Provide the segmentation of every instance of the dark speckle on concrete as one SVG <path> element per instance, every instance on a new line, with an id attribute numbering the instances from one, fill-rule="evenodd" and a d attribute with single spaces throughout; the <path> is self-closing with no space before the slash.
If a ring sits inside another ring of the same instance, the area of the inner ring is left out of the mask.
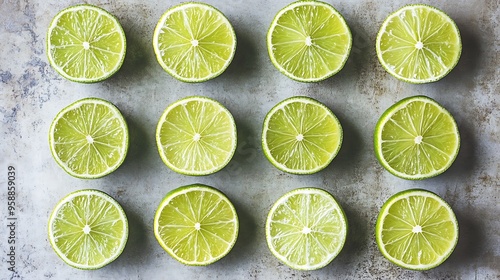
<path id="1" fill-rule="evenodd" d="M 0 70 L 0 82 L 5 83 L 5 84 L 9 82 L 11 80 L 13 75 L 8 71 L 4 71 Z"/>

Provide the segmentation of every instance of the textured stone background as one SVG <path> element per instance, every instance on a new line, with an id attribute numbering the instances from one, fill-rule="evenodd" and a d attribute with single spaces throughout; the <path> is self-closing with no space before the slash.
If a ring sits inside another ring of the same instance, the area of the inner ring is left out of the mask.
<path id="1" fill-rule="evenodd" d="M 153 29 L 162 12 L 180 1 L 94 0 L 88 2 L 103 7 L 118 17 L 127 35 L 128 51 L 122 70 L 108 80 L 97 84 L 83 85 L 64 80 L 48 64 L 45 54 L 45 34 L 50 21 L 58 11 L 79 1 L 0 0 L 0 168 L 0 279 L 342 279 L 500 279 L 500 210 L 499 206 L 500 138 L 499 82 L 500 70 L 500 6 L 497 0 L 421 1 L 441 8 L 456 21 L 463 39 L 463 54 L 457 67 L 442 81 L 425 85 L 411 85 L 395 80 L 383 70 L 376 57 L 374 43 L 379 26 L 387 15 L 409 1 L 336 1 L 332 3 L 345 17 L 353 33 L 353 49 L 345 68 L 337 75 L 321 83 L 305 84 L 295 82 L 280 74 L 269 61 L 265 46 L 265 34 L 274 14 L 289 2 L 284 0 L 206 0 L 226 14 L 237 32 L 238 44 L 235 59 L 225 73 L 216 79 L 202 84 L 184 84 L 168 76 L 156 62 L 151 45 Z M 377 119 L 385 109 L 401 98 L 423 93 L 437 100 L 455 116 L 463 139 L 460 154 L 450 170 L 436 178 L 417 182 L 409 182 L 392 176 L 379 165 L 373 153 L 372 134 Z M 206 267 L 187 267 L 170 258 L 156 242 L 152 229 L 153 216 L 157 205 L 168 191 L 179 186 L 196 182 L 205 183 L 223 190 L 235 204 L 241 220 L 240 236 L 232 252 L 216 264 Z M 326 268 L 312 272 L 294 271 L 281 264 L 270 254 L 265 243 L 263 225 L 267 212 L 274 201 L 288 190 L 306 186 L 321 187 L 331 192 L 344 207 L 350 226 L 347 242 L 341 254 Z M 427 272 L 408 271 L 394 266 L 383 258 L 376 247 L 373 232 L 377 214 L 384 201 L 394 193 L 409 188 L 423 188 L 436 192 L 451 204 L 457 215 L 461 229 L 459 242 L 455 251 L 442 266 Z M 239 134 L 239 145 L 235 157 L 225 169 L 214 175 L 198 178 L 179 175 L 168 169 L 157 155 L 154 137 L 156 123 L 167 104 L 182 97 L 197 94 L 212 97 L 222 102 L 235 116 Z M 120 108 L 128 121 L 131 137 L 129 153 L 123 166 L 105 178 L 88 181 L 72 178 L 59 168 L 51 156 L 47 142 L 49 125 L 58 111 L 75 100 L 93 95 L 110 100 Z M 130 234 L 127 246 L 121 257 L 108 266 L 97 271 L 81 271 L 65 265 L 52 250 L 47 239 L 47 219 L 56 202 L 69 192 L 84 188 L 96 188 L 108 192 L 122 204 L 129 218 Z M 296 176 L 285 174 L 272 167 L 263 156 L 260 146 L 261 125 L 266 112 L 279 101 L 294 95 L 307 95 L 326 103 L 339 118 L 345 130 L 345 139 L 340 154 L 326 170 L 310 176 Z M 6 190 L 8 165 L 16 166 L 18 190 L 17 272 L 13 274 L 7 272 Z"/>

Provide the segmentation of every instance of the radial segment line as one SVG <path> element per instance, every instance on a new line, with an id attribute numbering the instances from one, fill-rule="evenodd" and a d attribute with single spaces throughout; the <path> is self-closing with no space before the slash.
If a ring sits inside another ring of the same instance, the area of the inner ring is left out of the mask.
<path id="1" fill-rule="evenodd" d="M 288 211 L 294 216 L 297 221 L 302 227 L 306 225 L 303 224 L 303 222 L 296 214 L 289 206 L 287 203 L 283 203 L 283 204 Z"/>
<path id="2" fill-rule="evenodd" d="M 213 203 L 213 204 L 212 208 L 211 208 L 205 212 L 204 216 L 200 219 L 200 223 L 202 222 L 214 212 L 223 201 L 223 200 L 220 199 L 216 202 L 218 203 Z"/>
<path id="3" fill-rule="evenodd" d="M 216 32 L 218 31 L 221 26 L 225 25 L 225 22 L 224 21 L 220 21 L 219 25 L 216 25 L 218 26 L 214 28 L 210 26 L 211 29 L 209 33 L 204 35 L 204 36 L 199 38 L 198 40 L 200 40 L 200 41 L 210 36 Z M 205 27 L 208 28 L 209 28 L 209 26 Z"/>
<path id="4" fill-rule="evenodd" d="M 422 152 L 427 160 L 431 166 L 431 167 L 433 170 L 437 170 L 434 165 L 434 164 L 431 159 L 429 155 L 426 150 L 421 147 L 419 147 L 421 152 Z"/>
<path id="5" fill-rule="evenodd" d="M 414 224 L 414 225 L 418 225 L 417 219 L 412 206 L 408 197 L 403 200 L 404 201 L 406 202 L 406 206 L 408 209 L 412 217 Z"/>
<path id="6" fill-rule="evenodd" d="M 111 54 L 118 55 L 122 54 L 119 52 L 115 52 L 110 50 L 104 49 L 100 47 L 94 46 L 96 45 L 91 45 L 91 48 L 94 49 L 95 49 L 101 52 Z"/>
<path id="7" fill-rule="evenodd" d="M 409 146 L 407 147 L 399 152 L 400 153 L 394 156 L 389 160 L 385 161 L 389 164 L 393 162 L 395 160 L 403 156 L 401 155 L 410 149 L 414 147 L 413 146 Z"/>
<path id="8" fill-rule="evenodd" d="M 418 38 L 417 40 L 416 35 L 408 24 L 408 22 L 402 19 L 399 16 L 397 17 L 402 24 L 405 30 L 412 38 L 416 43 L 418 40 Z"/>
<path id="9" fill-rule="evenodd" d="M 332 254 L 324 247 L 323 243 L 319 241 L 319 240 L 315 234 L 309 234 L 310 238 L 314 240 L 320 249 L 322 249 L 324 253 L 326 253 L 328 255 Z"/>
<path id="10" fill-rule="evenodd" d="M 278 23 L 275 25 L 278 26 L 282 28 L 293 32 L 300 35 L 305 37 L 305 32 L 303 33 L 297 30 L 286 26 Z"/>
<path id="11" fill-rule="evenodd" d="M 283 222 L 279 220 L 272 220 L 271 223 L 276 224 L 292 227 L 292 228 L 297 229 L 298 232 L 300 232 L 301 228 L 300 226 L 293 224 L 285 222 Z"/>
<path id="12" fill-rule="evenodd" d="M 413 225 L 407 221 L 398 216 L 391 213 L 387 213 L 388 217 L 389 215 L 391 216 L 406 224 L 410 227 L 413 228 Z"/>
<path id="13" fill-rule="evenodd" d="M 444 151 L 431 144 L 427 142 L 422 142 L 422 144 L 423 144 L 430 147 L 444 155 L 449 158 L 451 156 L 448 154 Z"/>
<path id="14" fill-rule="evenodd" d="M 413 137 L 414 135 L 415 137 L 415 134 L 410 132 L 405 128 L 399 124 L 399 123 L 394 120 L 395 119 L 390 118 L 389 120 L 399 128 L 403 131 L 409 135 Z"/>
<path id="15" fill-rule="evenodd" d="M 84 234 L 82 234 L 77 237 L 79 238 L 74 239 L 72 243 L 70 243 L 70 245 L 64 248 L 66 250 L 60 250 L 66 253 L 67 252 L 73 251 L 72 250 L 74 246 L 75 248 L 76 244 L 80 243 L 80 241 L 83 237 L 84 239 Z"/>
<path id="16" fill-rule="evenodd" d="M 290 125 L 294 130 L 296 134 L 299 134 L 299 132 L 294 124 L 295 123 L 291 121 L 293 120 L 288 116 L 288 113 L 283 109 L 285 108 L 280 109 L 283 110 L 283 115 L 286 119 Z"/>
<path id="17" fill-rule="evenodd" d="M 176 207 L 172 207 L 174 210 L 184 218 L 190 222 L 194 224 L 196 222 L 194 221 L 189 217 L 182 212 Z"/>
<path id="18" fill-rule="evenodd" d="M 421 234 L 421 236 L 426 243 L 427 243 L 428 247 L 430 247 L 432 251 L 436 256 L 440 256 L 442 254 L 437 253 L 433 245 L 427 238 L 426 234 L 429 234 L 427 233 L 423 234 Z M 443 240 L 445 240 L 444 238 Z"/>
<path id="19" fill-rule="evenodd" d="M 397 236 L 396 238 L 391 238 L 393 239 L 386 241 L 388 242 L 384 242 L 384 245 L 391 245 L 399 242 L 403 240 L 408 238 L 411 235 L 413 235 L 413 233 L 409 231 L 406 231 L 406 233 L 402 235 Z M 385 231 L 387 231 L 386 229 Z"/>
<path id="20" fill-rule="evenodd" d="M 223 242 L 227 245 L 231 244 L 229 242 L 218 235 L 210 231 L 203 228 L 200 229 L 204 232 L 205 232 L 219 240 Z"/>
<path id="21" fill-rule="evenodd" d="M 91 234 L 88 235 L 90 241 L 91 240 L 93 244 L 93 246 L 100 255 L 104 258 L 106 258 L 106 257 L 103 252 L 104 247 L 99 245 L 101 245 L 101 244 L 97 242 L 92 234 Z"/>
<path id="22" fill-rule="evenodd" d="M 325 52 L 335 56 L 342 57 L 342 58 L 345 57 L 345 53 L 344 55 L 337 53 L 331 51 L 317 44 L 315 46 L 316 48 L 321 50 Z"/>
<path id="23" fill-rule="evenodd" d="M 213 258 L 212 247 L 210 245 L 204 234 L 201 234 L 201 236 L 206 246 L 207 249 L 208 247 L 208 253 L 213 260 Z"/>

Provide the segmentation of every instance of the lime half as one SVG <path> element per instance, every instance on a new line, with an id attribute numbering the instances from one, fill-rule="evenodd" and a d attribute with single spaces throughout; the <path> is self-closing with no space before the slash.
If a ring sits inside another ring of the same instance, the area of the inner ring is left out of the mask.
<path id="1" fill-rule="evenodd" d="M 268 215 L 265 228 L 267 243 L 272 254 L 285 264 L 295 269 L 302 270 L 313 270 L 321 268 L 329 264 L 341 251 L 345 242 L 347 234 L 347 222 L 344 212 L 333 196 L 324 190 L 313 188 L 300 188 L 287 193 L 275 202 Z"/>
<path id="2" fill-rule="evenodd" d="M 125 247 L 128 236 L 128 224 L 126 215 L 118 202 L 108 195 L 100 191 L 91 189 L 86 189 L 73 192 L 58 202 L 49 219 L 48 230 L 48 234 L 49 240 L 53 248 L 60 258 L 69 265 L 81 269 L 98 269 L 112 262 L 121 254 Z"/>
<path id="3" fill-rule="evenodd" d="M 217 9 L 209 5 L 202 3 L 189 2 L 177 5 L 167 10 L 160 19 L 154 32 L 153 41 L 153 47 L 158 61 L 164 70 L 175 78 L 185 82 L 202 82 L 216 77 L 223 73 L 232 61 L 236 46 L 236 37 L 233 29 L 227 18 Z"/>
<path id="4" fill-rule="evenodd" d="M 285 75 L 292 79 L 303 82 L 315 82 L 323 80 L 335 74 L 341 70 L 346 62 L 352 46 L 352 40 L 349 28 L 342 15 L 329 4 L 318 1 L 297 1 L 287 6 L 278 12 L 271 24 L 267 34 L 267 47 L 270 58 L 275 67 Z"/>
<path id="5" fill-rule="evenodd" d="M 87 179 L 99 178 L 109 174 L 114 171 L 124 162 L 128 149 L 128 128 L 125 120 L 119 110 L 108 101 L 96 98 L 86 98 L 77 101 L 61 110 L 56 116 L 51 125 L 49 133 L 49 143 L 52 154 L 57 163 L 69 174 L 75 177 Z"/>
<path id="6" fill-rule="evenodd" d="M 319 171 L 325 168 L 333 159 L 337 154 L 341 146 L 343 134 L 340 123 L 334 114 L 323 104 L 314 99 L 308 97 L 298 96 L 284 100 L 271 109 L 266 116 L 263 126 L 262 139 L 262 145 L 264 153 L 267 158 L 274 166 L 283 171 L 294 174 L 311 174 Z"/>
<path id="7" fill-rule="evenodd" d="M 191 96 L 177 101 L 169 105 L 165 110 L 158 123 L 156 133 L 156 140 L 159 153 L 164 163 L 173 170 L 179 173 L 187 175 L 208 175 L 217 172 L 227 165 L 234 154 L 237 144 L 237 134 L 235 122 L 230 112 L 220 103 L 212 99 L 199 96 Z"/>
<path id="8" fill-rule="evenodd" d="M 412 189 L 395 194 L 385 202 L 379 214 L 376 225 L 376 242 L 382 254 L 393 263 L 406 269 L 419 270 L 426 270 L 436 267 L 445 261 L 453 251 L 458 241 L 458 222 L 451 207 L 439 196 L 429 191 L 418 189 Z"/>
<path id="9" fill-rule="evenodd" d="M 55 16 L 50 25 L 47 34 L 47 51 L 48 59 L 52 67 L 61 75 L 65 78 L 72 81 L 86 83 L 98 82 L 107 79 L 120 69 L 124 59 L 126 51 L 126 41 L 125 34 L 120 24 L 116 18 L 108 12 L 101 8 L 86 4 L 69 7 L 61 11 Z"/>
<path id="10" fill-rule="evenodd" d="M 384 68 L 395 77 L 408 83 L 425 83 L 437 81 L 444 77 L 455 67 L 459 60 L 462 48 L 460 34 L 455 22 L 443 12 L 432 6 L 419 4 L 405 6 L 387 17 L 381 27 L 376 40 L 376 49 L 379 60 Z"/>
<path id="11" fill-rule="evenodd" d="M 377 123 L 374 135 L 374 147 L 377 158 L 384 168 L 393 174 L 404 179 L 415 180 L 430 178 L 441 174 L 449 168 L 458 154 L 460 143 L 460 138 L 457 125 L 451 114 L 444 108 L 431 98 L 423 96 L 415 96 L 401 100 L 386 110 Z"/>
<path id="12" fill-rule="evenodd" d="M 229 253 L 237 239 L 239 227 L 238 217 L 234 207 L 228 198 L 221 192 L 214 188 L 198 184 L 178 188 L 168 193 L 157 208 L 154 220 L 154 232 L 157 240 L 164 249 L 174 258 L 180 262 L 189 265 L 202 266 L 214 263 Z"/>

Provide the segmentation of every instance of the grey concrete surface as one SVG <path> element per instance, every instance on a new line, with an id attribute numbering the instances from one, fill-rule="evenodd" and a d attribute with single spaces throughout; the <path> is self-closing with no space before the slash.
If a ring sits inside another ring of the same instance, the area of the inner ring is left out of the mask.
<path id="1" fill-rule="evenodd" d="M 0 279 L 430 279 L 500 279 L 500 213 L 499 200 L 500 178 L 500 87 L 500 3 L 496 0 L 421 1 L 441 8 L 455 20 L 462 34 L 463 52 L 459 64 L 449 75 L 439 82 L 423 85 L 412 85 L 396 80 L 384 71 L 376 57 L 374 43 L 379 26 L 389 13 L 412 1 L 343 0 L 331 2 L 344 16 L 353 33 L 353 48 L 345 68 L 335 76 L 323 82 L 312 84 L 295 83 L 278 72 L 269 61 L 265 45 L 265 35 L 275 12 L 290 2 L 283 0 L 206 0 L 223 11 L 233 25 L 239 39 L 235 59 L 225 73 L 213 80 L 199 84 L 184 84 L 167 75 L 156 62 L 152 47 L 152 34 L 157 21 L 165 10 L 180 1 L 96 0 L 84 1 L 103 7 L 118 17 L 126 33 L 128 44 L 128 52 L 122 69 L 107 81 L 89 85 L 73 83 L 60 77 L 49 65 L 45 53 L 45 34 L 52 17 L 60 10 L 79 1 L 0 0 L 0 229 Z M 461 149 L 457 160 L 447 172 L 433 179 L 411 182 L 394 177 L 379 165 L 373 153 L 372 134 L 377 119 L 385 109 L 401 98 L 419 94 L 430 96 L 446 107 L 455 117 L 462 136 Z M 232 252 L 217 263 L 206 267 L 187 267 L 173 260 L 156 242 L 152 229 L 153 216 L 158 204 L 167 192 L 176 187 L 198 182 L 222 189 L 234 203 L 241 221 L 240 235 Z M 344 207 L 350 227 L 347 243 L 338 257 L 325 268 L 310 272 L 295 271 L 280 263 L 267 249 L 263 228 L 266 215 L 273 202 L 286 191 L 305 186 L 324 188 L 333 194 Z M 458 246 L 449 259 L 439 267 L 426 272 L 408 271 L 392 265 L 379 253 L 374 240 L 374 226 L 379 209 L 385 200 L 396 192 L 410 188 L 423 188 L 436 192 L 449 202 L 458 217 L 460 233 Z M 204 177 L 192 177 L 176 174 L 164 165 L 156 151 L 154 132 L 158 118 L 169 103 L 187 95 L 205 95 L 219 100 L 234 114 L 239 134 L 238 149 L 231 163 L 219 173 Z M 48 131 L 51 121 L 60 109 L 78 99 L 91 96 L 108 99 L 121 109 L 129 125 L 131 139 L 129 153 L 123 165 L 113 174 L 98 180 L 80 180 L 67 175 L 52 159 L 48 146 Z M 53 251 L 47 239 L 47 219 L 57 201 L 69 192 L 83 188 L 94 188 L 106 191 L 121 203 L 129 218 L 130 235 L 125 251 L 115 262 L 97 271 L 83 271 L 66 266 Z M 285 174 L 272 167 L 264 157 L 260 146 L 261 126 L 266 112 L 280 100 L 295 95 L 306 95 L 324 102 L 338 117 L 344 128 L 345 138 L 340 153 L 328 168 L 314 175 L 300 176 Z M 16 168 L 16 188 L 15 273 L 8 271 L 9 236 L 7 206 L 8 165 Z"/>

